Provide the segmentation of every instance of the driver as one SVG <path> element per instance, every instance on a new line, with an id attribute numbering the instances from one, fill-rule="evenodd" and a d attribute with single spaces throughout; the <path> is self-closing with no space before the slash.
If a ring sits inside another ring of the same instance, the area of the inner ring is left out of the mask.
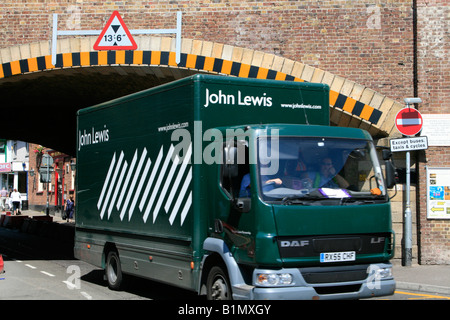
<path id="1" fill-rule="evenodd" d="M 250 197 L 251 193 L 250 178 L 250 173 L 248 173 L 244 175 L 242 179 L 239 193 L 239 197 Z M 273 178 L 275 179 L 270 179 L 263 182 L 264 186 L 268 185 L 273 184 L 273 187 L 282 185 L 282 180 L 279 178 Z"/>
<path id="2" fill-rule="evenodd" d="M 344 188 L 344 189 L 348 188 L 349 184 L 343 177 L 336 173 L 336 169 L 335 169 L 331 158 L 327 157 L 321 160 L 320 171 L 315 173 L 311 178 L 313 182 L 313 187 L 316 188 Z"/>
<path id="3" fill-rule="evenodd" d="M 284 177 L 280 178 L 278 177 L 270 179 L 264 181 L 265 191 L 269 191 L 272 189 L 279 187 L 283 185 L 289 188 L 295 189 L 297 190 L 302 189 L 306 189 L 310 188 L 312 182 L 308 175 L 306 166 L 300 158 L 295 160 L 289 160 L 286 165 L 284 172 Z M 269 189 L 269 184 L 273 188 Z"/>

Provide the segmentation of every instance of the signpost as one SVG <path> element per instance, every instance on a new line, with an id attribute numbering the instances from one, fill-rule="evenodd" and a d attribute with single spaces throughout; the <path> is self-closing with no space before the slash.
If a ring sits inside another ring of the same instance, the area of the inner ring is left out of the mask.
<path id="1" fill-rule="evenodd" d="M 423 120 L 421 115 L 419 111 L 413 108 L 410 108 L 409 105 L 407 107 L 399 111 L 396 116 L 395 120 L 395 124 L 399 132 L 406 136 L 413 136 L 420 132 L 422 129 L 423 124 Z"/>
<path id="2" fill-rule="evenodd" d="M 390 141 L 392 152 L 402 151 L 406 151 L 406 201 L 404 217 L 404 251 L 403 255 L 405 263 L 405 266 L 411 266 L 412 262 L 412 220 L 410 204 L 410 150 L 424 150 L 428 148 L 428 142 L 426 137 L 413 137 L 422 130 L 423 120 L 419 111 L 413 108 L 410 108 L 410 104 L 419 103 L 423 101 L 419 98 L 405 98 L 406 107 L 398 112 L 395 119 L 395 124 L 398 131 L 408 137 L 403 139 L 394 139 Z"/>
<path id="3" fill-rule="evenodd" d="M 114 11 L 105 26 L 100 35 L 93 46 L 94 50 L 137 50 L 137 45 L 128 29 L 125 24 L 118 11 Z"/>
<path id="4" fill-rule="evenodd" d="M 94 46 L 94 50 L 137 50 L 137 45 L 131 35 L 134 34 L 148 35 L 153 34 L 175 34 L 175 62 L 178 64 L 181 60 L 181 44 L 182 22 L 182 11 L 177 11 L 176 28 L 170 29 L 146 29 L 128 30 L 118 12 L 114 11 L 103 30 L 58 30 L 58 15 L 53 13 L 53 24 L 51 46 L 52 65 L 56 66 L 57 62 L 57 40 L 58 36 L 96 36 L 100 35 Z"/>
<path id="5" fill-rule="evenodd" d="M 390 145 L 392 153 L 393 152 L 405 151 L 426 150 L 428 147 L 428 140 L 426 136 L 421 136 L 419 137 L 404 138 L 398 139 L 394 139 L 390 140 Z"/>

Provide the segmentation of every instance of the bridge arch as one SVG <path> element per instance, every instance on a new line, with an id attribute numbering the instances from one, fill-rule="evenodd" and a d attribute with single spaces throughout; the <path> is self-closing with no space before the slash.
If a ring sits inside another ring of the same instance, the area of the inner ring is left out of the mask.
<path id="1" fill-rule="evenodd" d="M 154 85 L 184 77 L 194 73 L 212 73 L 231 76 L 289 81 L 303 81 L 325 83 L 330 86 L 330 120 L 332 125 L 356 127 L 368 130 L 376 139 L 396 134 L 393 118 L 403 105 L 369 88 L 323 70 L 276 55 L 224 44 L 192 39 L 182 39 L 181 60 L 177 65 L 175 61 L 175 39 L 168 37 L 144 36 L 135 38 L 139 50 L 129 51 L 93 51 L 93 45 L 97 37 L 70 38 L 58 40 L 58 50 L 56 66 L 51 64 L 50 41 L 45 41 L 0 49 L 0 83 L 8 83 L 12 86 L 23 81 L 41 80 L 46 77 L 54 75 L 63 75 L 77 76 L 93 72 L 105 75 L 109 78 L 111 74 L 125 75 L 131 73 L 154 78 Z M 75 118 L 70 125 L 61 125 L 58 130 L 67 130 L 67 136 L 73 136 L 72 140 L 61 143 L 56 139 L 45 138 L 52 132 L 34 127 L 41 134 L 35 135 L 37 142 L 71 154 L 75 148 Z M 0 136 L 7 138 L 13 137 L 27 141 L 31 140 L 16 132 L 12 126 L 0 127 Z M 32 118 L 40 114 L 34 111 Z M 33 131 L 33 123 L 27 123 Z M 20 100 L 20 89 L 16 99 Z M 75 109 L 85 106 L 81 103 Z M 101 86 L 97 90 L 105 90 Z"/>

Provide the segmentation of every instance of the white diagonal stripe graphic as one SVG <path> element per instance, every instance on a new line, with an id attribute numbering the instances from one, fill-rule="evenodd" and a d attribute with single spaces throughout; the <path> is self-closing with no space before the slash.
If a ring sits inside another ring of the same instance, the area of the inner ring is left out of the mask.
<path id="1" fill-rule="evenodd" d="M 127 196 L 121 212 L 120 215 L 121 220 L 122 220 L 128 206 L 128 204 L 133 193 L 136 182 L 138 178 L 144 161 L 147 153 L 147 151 L 145 147 L 144 149 L 140 159 L 138 166 L 134 175 L 133 178 L 130 188 L 129 188 Z M 129 220 L 131 219 L 130 212 L 129 214 Z"/>
<path id="2" fill-rule="evenodd" d="M 161 183 L 167 169 L 167 167 L 171 159 L 172 154 L 174 149 L 173 145 L 171 145 L 165 159 L 157 180 L 146 209 L 144 213 L 143 219 L 144 219 L 145 223 L 147 219 L 150 212 L 151 207 L 152 207 Z M 154 211 L 153 214 L 153 223 L 154 223 L 158 214 L 159 213 Z"/>
<path id="3" fill-rule="evenodd" d="M 103 204 L 102 209 L 100 215 L 102 219 L 104 215 L 104 213 L 108 204 L 109 198 L 113 189 L 119 170 L 121 163 L 123 159 L 123 153 L 121 153 L 119 157 L 119 159 L 116 168 L 115 168 L 113 176 L 109 186 L 107 194 L 105 200 Z"/>
<path id="4" fill-rule="evenodd" d="M 180 226 L 182 226 L 187 215 L 191 206 L 192 202 L 192 191 L 191 191 L 181 213 L 181 219 Z"/>
<path id="5" fill-rule="evenodd" d="M 192 168 L 190 168 L 190 169 L 180 192 L 177 200 L 169 218 L 169 221 L 172 226 L 174 220 L 176 217 L 178 213 L 179 207 L 180 207 L 185 195 L 192 178 Z"/>
<path id="6" fill-rule="evenodd" d="M 162 202 L 166 196 L 167 190 L 169 186 L 176 168 L 178 167 L 179 159 L 179 158 L 180 157 L 176 156 L 172 163 L 172 165 L 160 195 L 158 199 L 158 201 L 154 210 L 154 212 L 159 212 Z"/>
<path id="7" fill-rule="evenodd" d="M 109 169 L 101 193 L 97 204 L 97 208 L 100 209 L 100 206 L 102 202 L 110 177 L 112 171 L 115 163 L 116 154 L 115 152 L 111 161 Z"/>
<path id="8" fill-rule="evenodd" d="M 141 212 L 143 208 L 152 184 L 155 176 L 159 167 L 160 163 L 162 159 L 163 153 L 163 147 L 161 147 L 161 148 L 154 166 L 151 173 L 150 178 L 144 191 L 144 193 L 139 205 L 139 208 Z"/>
<path id="9" fill-rule="evenodd" d="M 139 157 L 139 150 L 136 149 L 130 165 L 125 158 L 123 150 L 117 155 L 118 151 L 113 154 L 97 204 L 101 220 L 108 211 L 107 220 L 111 215 L 114 207 L 118 210 L 121 221 L 128 211 L 128 221 L 130 221 L 139 203 L 139 210 L 143 215 L 144 224 L 152 212 L 153 224 L 162 209 L 169 215 L 169 221 L 172 226 L 176 218 L 180 215 L 180 225 L 182 226 L 192 206 L 192 191 L 190 186 L 192 181 L 192 167 L 190 163 L 192 152 L 192 145 L 190 145 L 182 162 L 178 155 L 174 155 L 175 147 L 172 144 L 166 154 L 162 145 L 154 165 L 145 147 Z"/>
<path id="10" fill-rule="evenodd" d="M 164 208 L 167 214 L 168 213 L 173 200 L 175 195 L 177 191 L 181 180 L 185 172 L 185 170 L 191 158 L 191 154 L 192 150 L 191 145 L 190 145 L 183 160 L 181 167 L 178 173 L 167 200 L 164 207 Z"/>
<path id="11" fill-rule="evenodd" d="M 110 217 L 113 207 L 116 201 L 117 196 L 122 186 L 122 181 L 124 177 L 128 165 L 127 161 L 124 161 L 117 185 L 114 192 L 113 197 L 110 203 L 108 210 L 108 218 Z"/>
<path id="12" fill-rule="evenodd" d="M 129 168 L 126 180 L 125 180 L 123 188 L 117 204 L 116 206 L 117 210 L 119 210 L 121 206 L 124 196 L 125 196 L 129 181 L 130 181 L 134 168 L 135 165 L 137 161 L 137 149 L 136 149 L 132 162 Z M 123 215 L 119 218 L 122 220 L 123 219 Z"/>
<path id="13" fill-rule="evenodd" d="M 151 160 L 149 159 L 148 159 L 142 175 L 136 191 L 131 205 L 129 211 L 129 220 L 130 220 L 137 202 L 138 196 L 139 196 L 144 182 L 151 164 Z"/>

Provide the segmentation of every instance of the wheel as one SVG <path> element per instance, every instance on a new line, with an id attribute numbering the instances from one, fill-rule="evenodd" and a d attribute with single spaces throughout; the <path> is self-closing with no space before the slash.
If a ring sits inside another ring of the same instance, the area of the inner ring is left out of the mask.
<path id="1" fill-rule="evenodd" d="M 232 294 L 230 284 L 227 273 L 222 268 L 218 266 L 214 266 L 210 271 L 208 275 L 207 282 L 207 300 L 232 300 Z"/>
<path id="2" fill-rule="evenodd" d="M 108 253 L 106 267 L 105 271 L 108 284 L 108 287 L 113 290 L 118 290 L 121 288 L 123 277 L 121 267 L 120 259 L 117 252 L 115 251 L 111 251 Z"/>

